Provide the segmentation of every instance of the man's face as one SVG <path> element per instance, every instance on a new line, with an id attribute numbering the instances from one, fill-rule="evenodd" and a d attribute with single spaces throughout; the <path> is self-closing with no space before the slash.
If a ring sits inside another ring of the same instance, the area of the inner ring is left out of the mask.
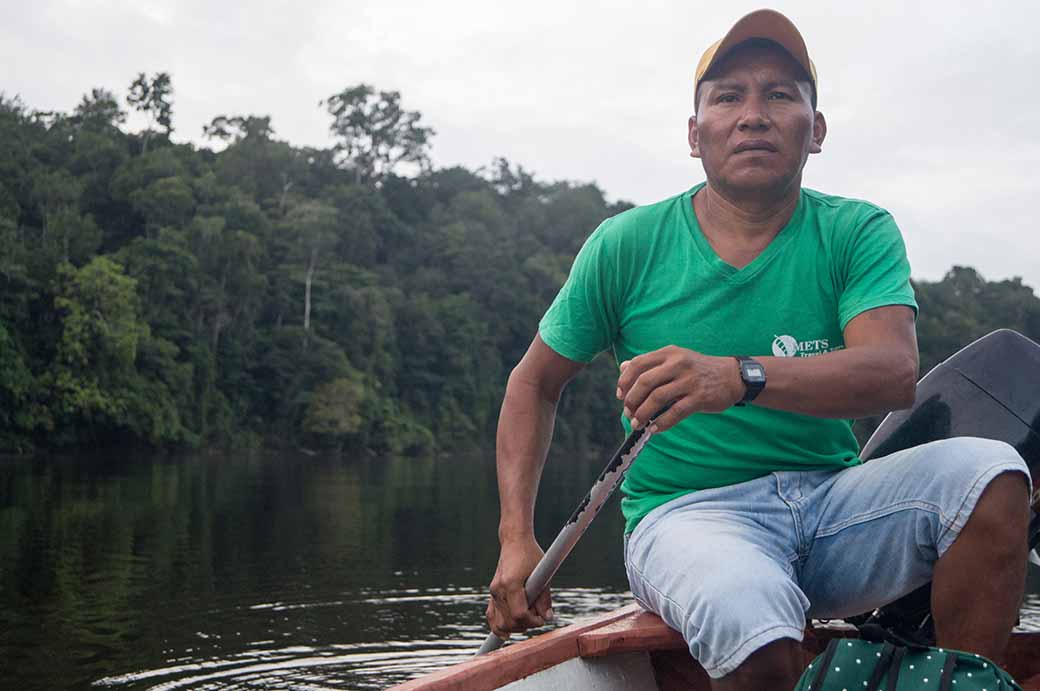
<path id="1" fill-rule="evenodd" d="M 779 46 L 757 43 L 736 48 L 712 72 L 711 79 L 701 82 L 696 114 L 689 120 L 689 139 L 692 155 L 701 158 L 709 184 L 741 195 L 751 193 L 775 194 L 787 190 L 792 183 L 800 183 L 800 175 L 809 154 L 819 152 L 827 129 L 822 115 L 813 110 L 811 87 L 798 64 Z"/>

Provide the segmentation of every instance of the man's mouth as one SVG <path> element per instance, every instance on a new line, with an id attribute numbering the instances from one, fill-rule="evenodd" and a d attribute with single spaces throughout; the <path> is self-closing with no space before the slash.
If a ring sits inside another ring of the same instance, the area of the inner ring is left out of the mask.
<path id="1" fill-rule="evenodd" d="M 747 140 L 737 145 L 734 150 L 734 153 L 739 153 L 747 151 L 758 151 L 777 152 L 777 148 L 770 142 L 765 140 Z"/>

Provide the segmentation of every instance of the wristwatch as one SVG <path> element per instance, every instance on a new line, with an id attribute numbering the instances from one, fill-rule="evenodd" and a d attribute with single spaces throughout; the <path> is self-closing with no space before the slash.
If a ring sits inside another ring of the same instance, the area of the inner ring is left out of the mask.
<path id="1" fill-rule="evenodd" d="M 742 406 L 749 402 L 754 400 L 757 396 L 766 386 L 766 376 L 764 368 L 758 361 L 746 356 L 734 356 L 738 363 L 740 370 L 741 377 L 745 386 L 745 393 L 742 399 L 734 405 Z"/>

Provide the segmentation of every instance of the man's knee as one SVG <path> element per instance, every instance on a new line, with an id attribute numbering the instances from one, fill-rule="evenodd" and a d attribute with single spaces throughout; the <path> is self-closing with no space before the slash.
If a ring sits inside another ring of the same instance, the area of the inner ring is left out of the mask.
<path id="1" fill-rule="evenodd" d="M 954 493 L 944 500 L 948 518 L 953 520 L 953 528 L 939 542 L 938 547 L 941 555 L 956 541 L 978 543 L 986 553 L 1017 551 L 1024 550 L 1030 515 L 1029 505 L 1030 481 L 1029 468 L 1013 446 L 1000 441 L 969 437 L 945 440 L 942 455 L 947 462 L 943 467 L 934 469 L 936 473 L 955 473 L 960 480 L 951 480 L 948 484 L 938 476 L 936 480 Z"/>
<path id="2" fill-rule="evenodd" d="M 1028 473 L 1028 469 L 1017 450 L 1009 444 L 1002 441 L 977 437 L 955 437 L 927 444 L 936 451 L 926 456 L 937 465 L 936 470 L 940 472 L 948 472 L 964 469 L 969 473 L 973 467 L 983 469 L 995 464 L 1006 463 L 1020 464 L 1023 472 Z"/>
<path id="3" fill-rule="evenodd" d="M 979 498 L 961 534 L 971 532 L 982 538 L 996 549 L 1013 549 L 1024 554 L 1030 517 L 1029 501 L 1030 489 L 1028 477 L 1022 473 L 1009 470 L 999 474 L 988 483 Z"/>
<path id="4" fill-rule="evenodd" d="M 726 677 L 741 667 L 748 659 L 778 640 L 800 639 L 804 629 L 809 601 L 794 582 L 776 569 L 757 568 L 745 563 L 740 568 L 720 569 L 704 576 L 685 606 L 685 618 L 681 623 L 681 630 L 692 654 L 713 677 Z M 753 662 L 751 669 L 755 670 L 762 666 Z M 774 659 L 763 654 L 763 659 Z"/>

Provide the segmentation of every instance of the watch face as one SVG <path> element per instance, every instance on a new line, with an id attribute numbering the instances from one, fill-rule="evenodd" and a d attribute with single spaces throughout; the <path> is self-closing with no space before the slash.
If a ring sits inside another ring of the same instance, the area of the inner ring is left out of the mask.
<path id="1" fill-rule="evenodd" d="M 765 380 L 765 375 L 763 370 L 759 364 L 742 363 L 742 368 L 745 378 L 753 382 L 761 382 Z"/>

